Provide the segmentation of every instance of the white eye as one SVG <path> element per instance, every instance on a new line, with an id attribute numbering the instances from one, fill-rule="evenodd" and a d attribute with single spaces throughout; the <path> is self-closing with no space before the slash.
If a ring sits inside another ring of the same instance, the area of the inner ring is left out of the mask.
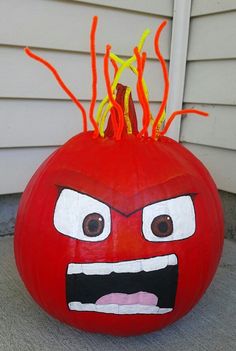
<path id="1" fill-rule="evenodd" d="M 111 227 L 111 219 L 109 207 L 103 203 L 91 197 L 69 189 L 64 189 L 61 193 L 57 201 L 54 214 L 54 227 L 61 233 L 74 238 L 86 241 L 96 242 L 97 241 L 101 241 L 107 238 L 110 233 Z"/>
<path id="2" fill-rule="evenodd" d="M 192 200 L 190 196 L 180 196 L 180 197 L 158 202 L 154 204 L 147 206 L 143 209 L 142 228 L 143 233 L 145 238 L 150 241 L 157 242 L 164 242 L 168 241 L 181 240 L 189 237 L 194 234 L 195 230 L 195 215 L 194 208 Z"/>

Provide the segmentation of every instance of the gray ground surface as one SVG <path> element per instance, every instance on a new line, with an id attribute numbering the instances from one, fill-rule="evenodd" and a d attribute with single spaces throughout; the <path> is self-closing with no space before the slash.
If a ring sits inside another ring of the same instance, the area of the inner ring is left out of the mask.
<path id="1" fill-rule="evenodd" d="M 201 301 L 190 313 L 181 320 L 161 331 L 142 336 L 125 338 L 91 334 L 79 331 L 62 324 L 47 316 L 31 299 L 20 280 L 14 262 L 12 246 L 12 237 L 2 237 L 0 241 L 0 351 L 10 351 L 56 350 L 107 351 L 125 350 L 144 351 L 185 351 L 208 350 L 221 351 L 236 350 L 236 244 L 231 241 L 225 240 L 224 254 L 221 263 L 214 281 Z"/>

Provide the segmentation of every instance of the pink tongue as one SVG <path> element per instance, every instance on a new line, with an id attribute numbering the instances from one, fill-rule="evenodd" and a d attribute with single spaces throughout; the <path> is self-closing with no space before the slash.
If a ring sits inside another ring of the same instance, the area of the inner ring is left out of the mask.
<path id="1" fill-rule="evenodd" d="M 157 305 L 158 300 L 157 296 L 151 293 L 144 292 L 140 291 L 141 292 L 131 294 L 119 293 L 111 293 L 103 296 L 96 301 L 96 304 L 101 305 L 109 304 L 128 305 L 140 304 L 141 305 Z"/>

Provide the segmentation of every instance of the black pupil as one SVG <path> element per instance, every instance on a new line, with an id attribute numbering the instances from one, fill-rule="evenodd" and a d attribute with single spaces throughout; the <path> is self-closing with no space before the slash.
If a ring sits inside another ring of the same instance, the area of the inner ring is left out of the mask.
<path id="1" fill-rule="evenodd" d="M 97 232 L 99 225 L 98 221 L 96 220 L 90 220 L 88 224 L 88 228 L 90 232 Z"/>
<path id="2" fill-rule="evenodd" d="M 95 237 L 101 234 L 102 234 L 104 227 L 104 219 L 101 214 L 95 213 L 91 213 L 86 216 L 83 222 L 83 230 L 85 235 L 91 237 Z"/>
<path id="3" fill-rule="evenodd" d="M 172 234 L 173 232 L 173 224 L 172 219 L 170 216 L 166 215 L 161 215 L 154 218 L 151 224 L 151 229 L 154 235 L 158 237 L 166 237 Z"/>
<path id="4" fill-rule="evenodd" d="M 163 233 L 166 233 L 168 229 L 168 224 L 166 222 L 162 221 L 161 221 L 158 226 L 159 231 Z"/>

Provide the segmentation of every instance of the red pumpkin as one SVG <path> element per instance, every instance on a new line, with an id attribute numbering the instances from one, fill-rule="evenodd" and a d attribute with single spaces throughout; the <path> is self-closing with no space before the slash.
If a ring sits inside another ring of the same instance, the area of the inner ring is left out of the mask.
<path id="1" fill-rule="evenodd" d="M 105 137 L 95 136 L 93 132 L 84 132 L 74 137 L 61 147 L 44 162 L 32 178 L 23 195 L 18 213 L 15 240 L 15 253 L 17 266 L 27 289 L 40 306 L 54 317 L 77 328 L 116 335 L 132 335 L 158 330 L 185 315 L 199 300 L 212 280 L 220 258 L 223 240 L 223 225 L 221 208 L 216 187 L 207 170 L 196 157 L 178 143 L 167 137 L 159 135 L 158 139 L 138 135 L 135 111 L 130 97 L 129 102 L 129 120 L 132 133 L 127 133 L 128 127 L 123 129 L 119 140 L 113 137 L 112 128 L 119 123 L 118 111 L 113 110 L 113 124 L 110 120 Z M 124 110 L 124 89 L 120 85 L 115 102 Z"/>

